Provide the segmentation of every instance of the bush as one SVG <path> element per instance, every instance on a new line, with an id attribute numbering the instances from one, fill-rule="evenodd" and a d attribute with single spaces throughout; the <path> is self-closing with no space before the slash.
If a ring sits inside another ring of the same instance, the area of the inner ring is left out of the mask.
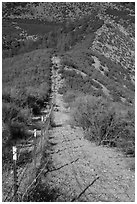
<path id="1" fill-rule="evenodd" d="M 31 113 L 30 115 L 30 110 L 26 108 L 24 109 L 22 108 L 21 110 L 20 108 L 15 106 L 15 104 L 11 103 L 3 103 L 2 110 L 3 125 L 4 123 L 6 127 L 4 131 L 8 131 L 9 133 L 8 135 L 4 134 L 3 135 L 3 141 L 7 141 L 8 142 L 12 140 L 22 138 L 26 136 L 26 130 L 25 132 L 26 127 L 30 121 Z M 4 138 L 4 135 L 6 135 L 6 138 Z M 4 142 L 5 144 L 7 143 L 5 142 Z"/>
<path id="2" fill-rule="evenodd" d="M 70 103 L 74 101 L 75 100 L 76 94 L 74 91 L 67 91 L 67 93 L 65 95 L 64 100 L 68 103 Z"/>
<path id="3" fill-rule="evenodd" d="M 2 110 L 2 116 L 3 120 L 2 129 L 2 154 L 3 168 L 6 168 L 11 167 L 12 163 L 12 145 L 14 145 L 21 139 L 25 139 L 28 137 L 27 128 L 27 124 L 29 123 L 30 113 L 29 109 L 21 109 L 14 104 L 12 103 L 3 103 Z"/>
<path id="4" fill-rule="evenodd" d="M 24 123 L 21 123 L 17 121 L 15 122 L 13 122 L 9 124 L 9 128 L 11 136 L 11 138 L 13 142 L 18 140 L 19 139 L 23 139 L 25 136 L 25 127 Z"/>
<path id="5" fill-rule="evenodd" d="M 4 123 L 10 123 L 11 120 L 16 118 L 19 112 L 19 108 L 18 108 L 12 103 L 3 103 L 2 108 L 2 118 Z"/>
<path id="6" fill-rule="evenodd" d="M 63 59 L 62 62 L 63 65 L 66 66 L 71 67 L 75 69 L 78 69 L 78 65 L 77 67 L 76 63 L 73 62 L 71 58 L 71 60 L 69 59 Z"/>
<path id="7" fill-rule="evenodd" d="M 29 108 L 31 108 L 34 115 L 36 115 L 40 114 L 41 109 L 44 105 L 44 102 L 48 100 L 48 97 L 50 93 L 50 87 L 48 83 L 43 83 L 39 85 L 39 88 L 29 87 L 27 87 L 27 89 L 26 93 L 27 97 L 26 102 Z"/>
<path id="8" fill-rule="evenodd" d="M 11 103 L 4 103 L 3 101 L 2 110 L 2 115 L 3 123 L 7 123 L 8 124 L 12 122 L 13 121 L 19 121 L 27 124 L 27 122 L 29 122 L 31 115 L 30 111 L 27 107 L 25 108 L 21 108 L 17 106 L 15 105 L 17 104 Z"/>
<path id="9" fill-rule="evenodd" d="M 8 166 L 10 169 L 12 166 L 13 161 L 12 158 L 12 143 L 8 143 L 10 135 L 10 132 L 7 127 L 3 130 L 2 135 L 3 136 L 2 143 L 2 166 L 3 170 Z"/>
<path id="10" fill-rule="evenodd" d="M 79 125 L 84 129 L 87 134 L 86 135 L 89 140 L 94 141 L 98 144 L 108 144 L 112 146 L 116 146 L 122 149 L 126 154 L 130 154 L 134 155 L 135 153 L 135 143 L 134 116 L 134 112 L 133 108 L 128 108 L 121 105 L 117 103 L 111 102 L 107 100 L 102 97 L 87 96 L 83 98 L 79 97 L 75 100 L 75 101 L 73 105 L 73 119 L 75 123 Z"/>

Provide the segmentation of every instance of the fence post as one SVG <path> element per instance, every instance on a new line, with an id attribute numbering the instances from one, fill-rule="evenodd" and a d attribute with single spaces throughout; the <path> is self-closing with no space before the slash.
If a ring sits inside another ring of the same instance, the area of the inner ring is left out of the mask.
<path id="1" fill-rule="evenodd" d="M 13 166 L 14 180 L 14 202 L 17 202 L 18 200 L 17 192 L 18 190 L 18 186 L 17 182 L 18 184 L 17 175 L 17 168 L 16 164 L 17 158 L 17 147 L 15 146 L 12 147 L 13 153 Z"/>
<path id="2" fill-rule="evenodd" d="M 34 129 L 34 149 L 33 153 L 34 163 L 34 169 L 35 179 L 36 177 L 36 143 L 37 131 L 38 130 Z"/>
<path id="3" fill-rule="evenodd" d="M 44 116 L 42 114 L 41 119 L 42 123 L 44 120 Z"/>
<path id="4" fill-rule="evenodd" d="M 53 110 L 54 112 L 54 104 L 52 102 L 51 107 L 50 117 L 49 115 L 50 118 L 50 122 L 49 125 L 51 125 L 51 127 L 54 123 Z"/>
<path id="5" fill-rule="evenodd" d="M 41 153 L 43 151 L 43 147 L 44 135 L 44 116 L 41 116 L 42 127 L 41 130 Z"/>

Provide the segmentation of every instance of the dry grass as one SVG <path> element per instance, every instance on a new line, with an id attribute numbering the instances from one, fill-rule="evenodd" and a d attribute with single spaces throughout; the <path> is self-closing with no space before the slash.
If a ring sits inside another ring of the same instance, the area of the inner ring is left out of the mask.
<path id="1" fill-rule="evenodd" d="M 72 112 L 73 122 L 71 123 L 74 123 L 80 126 L 85 130 L 86 136 L 88 140 L 96 142 L 99 146 L 100 144 L 107 145 L 108 145 L 120 148 L 123 151 L 127 154 L 130 155 L 134 156 L 135 154 L 135 128 L 134 124 L 135 120 L 134 115 L 134 108 L 132 107 L 124 106 L 118 103 L 115 103 L 105 99 L 101 97 L 97 97 L 86 95 L 88 96 L 82 97 L 77 97 L 73 103 L 71 104 L 72 106 Z"/>

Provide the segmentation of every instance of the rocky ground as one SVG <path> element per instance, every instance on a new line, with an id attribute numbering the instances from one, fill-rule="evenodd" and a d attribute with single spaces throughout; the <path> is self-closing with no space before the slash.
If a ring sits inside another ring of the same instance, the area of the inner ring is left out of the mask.
<path id="1" fill-rule="evenodd" d="M 50 186 L 51 189 L 58 189 L 58 194 L 55 201 L 58 202 L 66 202 L 70 201 L 89 202 L 133 202 L 135 199 L 134 195 L 135 191 L 135 176 L 134 172 L 130 167 L 131 158 L 126 158 L 122 153 L 118 152 L 115 148 L 111 148 L 100 146 L 96 146 L 95 144 L 85 140 L 83 130 L 79 127 L 72 126 L 69 122 L 71 120 L 69 111 L 66 107 L 66 104 L 64 103 L 62 95 L 58 93 L 59 88 L 63 86 L 64 81 L 61 79 L 61 75 L 59 74 L 60 62 L 57 58 L 52 58 L 53 65 L 52 74 L 53 87 L 52 87 L 54 91 L 53 96 L 56 107 L 54 111 L 54 126 L 51 131 L 49 139 L 49 143 L 52 145 L 51 158 L 52 166 L 46 174 L 42 176 L 42 183 Z"/>

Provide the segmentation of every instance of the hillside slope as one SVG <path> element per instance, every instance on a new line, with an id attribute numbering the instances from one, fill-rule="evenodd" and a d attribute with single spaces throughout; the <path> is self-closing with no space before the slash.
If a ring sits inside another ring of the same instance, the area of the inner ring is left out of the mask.
<path id="1" fill-rule="evenodd" d="M 130 9 L 124 10 L 123 14 L 120 15 L 121 8 L 114 7 L 115 4 L 109 4 L 109 6 L 102 3 L 100 6 L 104 7 L 104 10 L 100 9 L 98 14 L 93 17 L 92 15 L 86 18 L 82 25 L 82 21 L 79 21 L 79 24 L 73 28 L 73 32 L 77 32 L 78 36 L 80 37 L 74 45 L 70 47 L 69 51 L 67 48 L 65 53 L 61 53 L 64 67 L 77 69 L 83 72 L 88 75 L 83 80 L 80 75 L 76 75 L 75 73 L 70 73 L 66 70 L 64 70 L 64 75 L 68 80 L 70 86 L 80 90 L 84 89 L 84 92 L 92 93 L 92 94 L 97 96 L 102 95 L 115 101 L 124 103 L 129 104 L 134 104 L 135 80 L 135 54 L 134 21 L 134 14 L 129 14 Z M 85 31 L 80 32 L 83 27 L 81 26 L 85 26 Z M 76 83 L 72 84 L 74 80 Z M 70 34 L 68 32 L 67 36 Z"/>

